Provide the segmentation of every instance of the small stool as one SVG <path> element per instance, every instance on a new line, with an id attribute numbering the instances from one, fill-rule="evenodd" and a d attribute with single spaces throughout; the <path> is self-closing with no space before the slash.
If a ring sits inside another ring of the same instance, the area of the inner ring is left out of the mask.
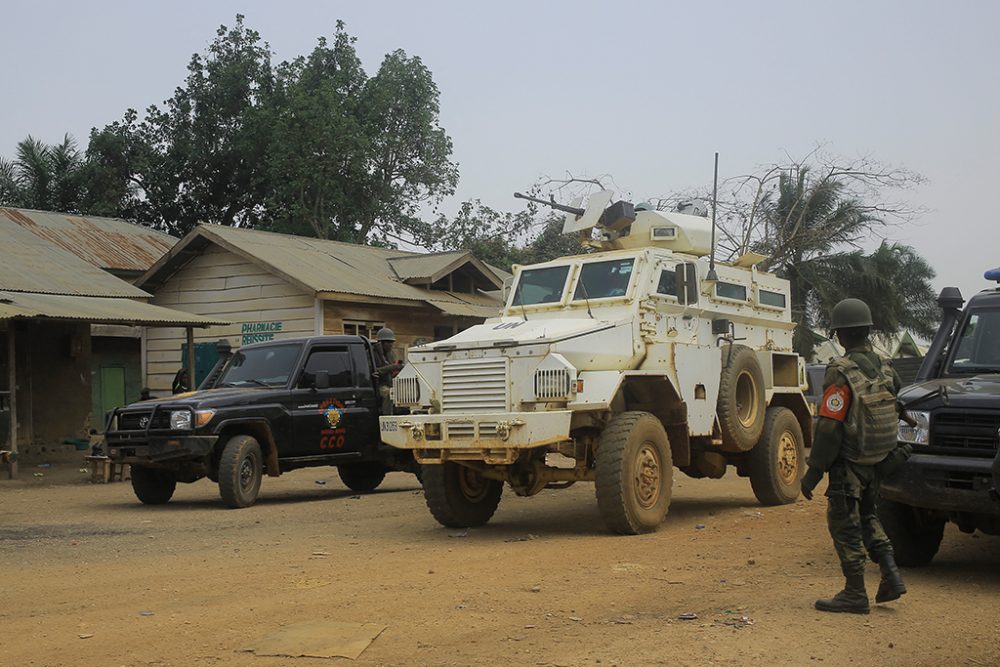
<path id="1" fill-rule="evenodd" d="M 90 465 L 92 483 L 107 483 L 115 481 L 124 481 L 125 477 L 125 466 L 128 464 L 115 464 L 109 457 L 103 456 L 86 456 L 85 459 Z"/>

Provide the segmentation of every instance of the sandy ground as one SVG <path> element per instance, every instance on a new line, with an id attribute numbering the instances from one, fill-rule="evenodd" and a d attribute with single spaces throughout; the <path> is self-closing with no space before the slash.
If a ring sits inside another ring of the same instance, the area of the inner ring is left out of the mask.
<path id="1" fill-rule="evenodd" d="M 181 486 L 168 506 L 144 507 L 134 499 L 129 483 L 90 485 L 76 469 L 48 470 L 42 479 L 25 467 L 19 481 L 0 481 L 0 558 L 4 572 L 0 612 L 0 665 L 155 666 L 402 665 L 970 665 L 1000 666 L 1000 538 L 963 535 L 949 525 L 941 552 L 932 567 L 905 572 L 910 593 L 897 603 L 879 606 L 868 616 L 822 614 L 811 609 L 814 598 L 838 591 L 841 581 L 824 524 L 825 498 L 777 508 L 758 507 L 746 481 L 731 474 L 722 480 L 677 479 L 668 520 L 656 534 L 636 537 L 616 537 L 604 531 L 590 484 L 523 499 L 507 493 L 493 522 L 482 528 L 459 532 L 439 527 L 428 514 L 414 477 L 395 472 L 377 493 L 357 497 L 343 487 L 332 469 L 311 469 L 265 481 L 260 502 L 248 510 L 224 510 L 210 481 Z M 358 660 L 262 657 L 249 652 L 261 638 L 291 624 L 318 618 L 387 626 Z M 869 582 L 873 596 L 878 571 L 870 565 Z"/>

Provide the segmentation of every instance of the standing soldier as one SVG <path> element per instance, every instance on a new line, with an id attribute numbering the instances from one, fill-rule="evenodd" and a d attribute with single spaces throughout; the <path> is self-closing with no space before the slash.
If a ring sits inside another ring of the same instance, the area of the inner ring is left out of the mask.
<path id="1" fill-rule="evenodd" d="M 393 382 L 394 371 L 398 371 L 402 364 L 396 357 L 393 347 L 395 340 L 394 331 L 384 326 L 376 334 L 376 343 L 373 347 L 375 370 L 377 374 L 377 384 L 381 402 L 381 415 L 393 415 L 393 406 L 390 393 Z"/>
<path id="2" fill-rule="evenodd" d="M 807 471 L 802 480 L 802 495 L 811 500 L 813 490 L 825 473 L 829 473 L 827 521 L 847 585 L 832 598 L 816 600 L 817 610 L 832 612 L 869 613 L 870 607 L 864 581 L 865 551 L 879 564 L 882 576 L 875 599 L 879 603 L 897 599 L 907 591 L 896 564 L 891 543 L 884 532 L 876 513 L 880 479 L 892 472 L 908 458 L 912 448 L 897 443 L 898 413 L 896 398 L 901 382 L 889 363 L 872 351 L 867 337 L 873 323 L 869 307 L 861 300 L 850 298 L 838 302 L 832 312 L 832 326 L 846 354 L 834 359 L 828 367 Z"/>

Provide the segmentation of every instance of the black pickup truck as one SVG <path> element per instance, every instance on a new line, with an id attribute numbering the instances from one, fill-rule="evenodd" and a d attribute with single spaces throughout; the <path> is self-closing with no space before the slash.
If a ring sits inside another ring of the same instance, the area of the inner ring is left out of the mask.
<path id="1" fill-rule="evenodd" d="M 199 391 L 140 402 L 113 411 L 105 432 L 105 449 L 112 462 L 130 464 L 133 490 L 141 503 L 165 504 L 173 495 L 177 482 L 193 482 L 206 477 L 218 483 L 223 502 L 230 507 L 247 507 L 257 500 L 264 472 L 271 477 L 302 467 L 337 466 L 340 478 L 352 491 L 374 491 L 389 470 L 420 472 L 410 453 L 380 444 L 378 422 L 379 404 L 371 343 L 361 336 L 324 336 L 247 345 L 233 354 Z"/>
<path id="2" fill-rule="evenodd" d="M 916 382 L 900 391 L 899 398 L 913 424 L 901 424 L 899 439 L 912 445 L 914 453 L 899 472 L 882 483 L 879 514 L 901 565 L 926 565 L 932 560 L 941 543 L 945 524 L 951 520 L 964 533 L 979 531 L 1000 536 L 1000 503 L 991 489 L 996 483 L 995 465 L 999 466 L 1000 422 L 1000 288 L 985 290 L 972 297 L 963 311 L 963 298 L 957 288 L 945 288 L 938 300 L 943 309 L 943 320 L 917 375 Z M 987 279 L 1000 279 L 1000 270 L 987 273 Z"/>

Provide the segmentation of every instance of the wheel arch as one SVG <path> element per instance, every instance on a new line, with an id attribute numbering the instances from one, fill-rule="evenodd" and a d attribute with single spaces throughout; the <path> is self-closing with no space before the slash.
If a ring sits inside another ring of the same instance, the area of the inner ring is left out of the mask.
<path id="1" fill-rule="evenodd" d="M 217 469 L 219 458 L 227 440 L 236 435 L 247 435 L 255 438 L 263 450 L 267 475 L 271 477 L 276 477 L 280 475 L 276 443 L 269 422 L 264 419 L 230 419 L 220 423 L 216 430 L 219 437 L 213 455 L 212 467 Z"/>
<path id="2" fill-rule="evenodd" d="M 674 466 L 688 466 L 691 461 L 691 449 L 687 419 L 687 406 L 670 380 L 665 376 L 643 375 L 626 375 L 623 380 L 612 402 L 614 412 L 635 411 L 642 411 L 651 413 L 661 422 L 667 434 Z"/>

